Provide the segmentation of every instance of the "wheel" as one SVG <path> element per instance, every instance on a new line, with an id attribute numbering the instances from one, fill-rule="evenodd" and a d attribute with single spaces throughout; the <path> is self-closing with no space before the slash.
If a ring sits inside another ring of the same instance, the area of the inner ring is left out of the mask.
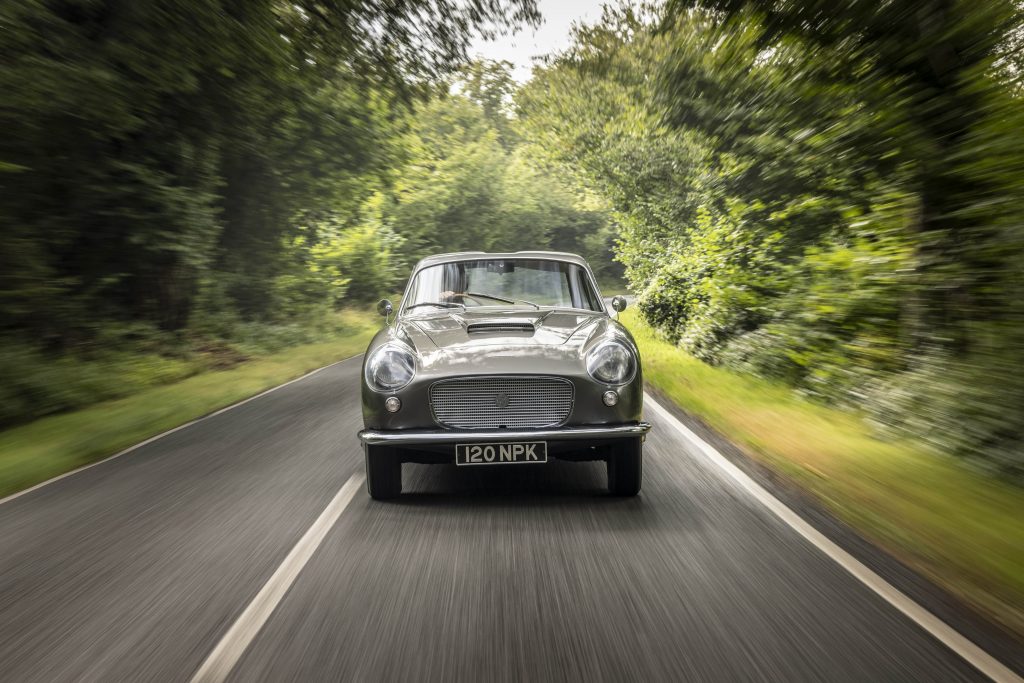
<path id="1" fill-rule="evenodd" d="M 364 449 L 366 472 L 366 480 L 368 493 L 374 500 L 383 500 L 395 498 L 401 494 L 401 460 L 396 449 L 387 447 L 366 445 Z"/>
<path id="2" fill-rule="evenodd" d="M 642 475 L 642 438 L 630 438 L 615 442 L 610 447 L 610 452 L 607 457 L 608 485 L 611 495 L 627 497 L 636 496 L 641 489 Z"/>

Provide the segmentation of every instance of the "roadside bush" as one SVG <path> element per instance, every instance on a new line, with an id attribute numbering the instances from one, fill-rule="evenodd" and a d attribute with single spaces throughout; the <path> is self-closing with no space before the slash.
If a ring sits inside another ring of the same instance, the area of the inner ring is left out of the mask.
<path id="1" fill-rule="evenodd" d="M 195 328 L 180 336 L 161 332 L 149 324 L 110 325 L 108 330 L 95 340 L 69 351 L 47 352 L 15 339 L 0 340 L 0 375 L 5 379 L 0 385 L 0 429 L 27 422 L 48 415 L 84 407 L 103 401 L 129 396 L 149 387 L 176 382 L 203 371 L 226 369 L 257 356 L 265 355 L 303 344 L 324 342 L 359 333 L 377 321 L 355 309 L 326 313 L 313 319 L 284 323 L 231 321 L 229 337 L 201 334 Z"/>
<path id="2" fill-rule="evenodd" d="M 785 295 L 771 304 L 775 310 L 768 324 L 730 340 L 720 357 L 724 365 L 766 377 L 784 380 L 812 397 L 840 403 L 861 403 L 865 384 L 881 374 L 903 370 L 908 341 L 901 327 L 901 312 L 912 290 L 908 276 L 913 253 L 906 241 L 898 237 L 863 234 L 848 240 L 836 239 L 828 246 L 808 248 L 802 260 L 786 268 L 783 277 L 792 285 Z"/>
<path id="3" fill-rule="evenodd" d="M 198 286 L 194 311 L 190 319 L 190 332 L 201 336 L 225 339 L 233 338 L 236 328 L 242 323 L 242 317 L 231 295 L 232 289 L 238 285 L 238 277 L 230 273 L 215 273 L 208 277 L 201 279 Z"/>
<path id="4" fill-rule="evenodd" d="M 344 301 L 367 303 L 380 298 L 392 290 L 399 279 L 399 260 L 396 253 L 403 241 L 384 221 L 382 213 L 384 198 L 378 194 L 373 197 L 363 206 L 359 223 L 351 227 L 327 230 L 318 244 L 311 249 L 312 265 L 319 271 L 330 273 L 339 278 L 344 275 L 344 289 L 338 287 L 331 294 L 331 304 L 337 308 Z"/>
<path id="5" fill-rule="evenodd" d="M 23 343 L 7 341 L 0 344 L 0 374 L 5 380 L 0 386 L 0 426 L 4 427 L 40 417 L 131 394 L 149 386 L 176 381 L 195 373 L 200 366 L 192 360 L 162 356 L 152 352 L 119 350 L 86 355 L 80 352 L 53 357 Z"/>
<path id="6" fill-rule="evenodd" d="M 246 355 L 259 355 L 277 352 L 293 346 L 319 341 L 324 337 L 313 320 L 306 322 L 280 323 L 254 322 L 241 323 L 237 328 L 230 343 Z"/>
<path id="7" fill-rule="evenodd" d="M 747 220 L 745 213 L 760 207 L 749 207 L 734 203 L 721 213 L 702 208 L 683 248 L 675 253 L 665 255 L 663 263 L 639 297 L 638 306 L 645 319 L 669 339 L 700 359 L 712 363 L 719 362 L 722 349 L 734 337 L 754 329 L 771 315 L 770 304 L 781 284 L 777 277 L 782 267 L 779 252 L 780 234 L 739 230 Z"/>
<path id="8" fill-rule="evenodd" d="M 292 321 L 311 318 L 328 310 L 345 296 L 349 281 L 342 273 L 337 263 L 324 261 L 319 257 L 321 230 L 316 228 L 303 227 L 297 235 L 286 240 L 283 251 L 282 266 L 273 281 L 271 292 L 274 302 L 270 308 L 275 321 Z"/>
<path id="9" fill-rule="evenodd" d="M 940 348 L 930 349 L 913 359 L 908 370 L 877 381 L 870 387 L 864 402 L 871 420 L 886 433 L 915 436 L 939 452 L 970 458 L 972 462 L 1017 480 L 1024 480 L 1024 382 L 1020 369 L 1020 358 L 1013 352 L 1020 349 L 1024 339 L 1014 339 L 1014 330 L 997 327 L 989 337 L 990 345 L 969 355 L 957 355 Z"/>

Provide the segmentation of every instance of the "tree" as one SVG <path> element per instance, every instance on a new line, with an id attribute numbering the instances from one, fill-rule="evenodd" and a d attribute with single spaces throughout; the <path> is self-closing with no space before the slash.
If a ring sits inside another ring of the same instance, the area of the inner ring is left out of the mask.
<path id="1" fill-rule="evenodd" d="M 877 113 L 862 134 L 830 135 L 825 153 L 840 159 L 860 154 L 869 141 L 880 173 L 896 167 L 907 173 L 919 199 L 916 226 L 922 298 L 915 305 L 909 321 L 918 343 L 925 344 L 938 328 L 963 351 L 968 351 L 970 321 L 996 314 L 983 294 L 989 277 L 984 271 L 998 267 L 987 250 L 963 249 L 964 244 L 993 237 L 987 225 L 993 217 L 977 210 L 980 205 L 1007 193 L 1006 179 L 1018 184 L 1022 169 L 1020 160 L 1005 168 L 1000 178 L 976 172 L 975 163 L 990 152 L 978 139 L 988 117 L 1018 116 L 1019 106 L 993 72 L 1022 17 L 1019 5 L 1009 0 L 979 3 L 968 0 L 917 0 L 893 3 L 762 0 L 669 0 L 665 28 L 709 7 L 711 20 L 727 31 L 754 24 L 759 28 L 755 46 L 766 52 L 790 47 L 810 55 L 829 55 L 830 68 L 824 74 L 791 69 L 790 74 L 822 93 L 839 89 L 857 92 L 865 106 Z M 685 60 L 667 64 L 662 76 L 670 94 L 664 99 L 670 121 L 681 126 L 696 126 L 716 136 L 734 129 L 736 118 L 713 106 L 695 108 L 691 97 L 674 95 L 694 91 Z M 796 100 L 807 117 L 820 115 L 823 109 L 805 96 Z M 775 89 L 752 101 L 750 110 L 775 97 Z M 839 84 L 825 90 L 824 83 Z"/>
<path id="2" fill-rule="evenodd" d="M 473 32 L 491 33 L 538 19 L 533 0 L 388 2 L 381 0 L 299 2 L 195 0 L 108 0 L 101 2 L 5 3 L 0 11 L 0 87 L 8 96 L 0 110 L 0 177 L 4 299 L 0 303 L 4 330 L 31 330 L 30 336 L 66 343 L 113 318 L 155 321 L 168 330 L 180 329 L 188 321 L 198 284 L 213 268 L 222 271 L 237 304 L 250 317 L 265 313 L 284 235 L 301 223 L 298 212 L 335 211 L 339 203 L 359 204 L 394 164 L 395 111 L 461 65 Z"/>
<path id="3" fill-rule="evenodd" d="M 789 381 L 807 395 L 866 408 L 877 421 L 931 440 L 946 451 L 968 454 L 1018 473 L 1024 422 L 1018 412 L 1001 408 L 1024 400 L 1024 376 L 1006 370 L 1024 342 L 1024 307 L 1017 265 L 1024 256 L 1019 216 L 1023 209 L 1024 143 L 1013 131 L 1024 127 L 1014 49 L 1022 21 L 1010 2 L 823 3 L 679 0 L 664 11 L 607 10 L 597 25 L 577 28 L 571 48 L 549 60 L 518 100 L 527 138 L 613 203 L 622 231 L 617 252 L 639 297 L 639 311 L 669 338 L 704 360 Z"/>
<path id="4" fill-rule="evenodd" d="M 600 262 L 609 258 L 610 236 L 605 210 L 581 208 L 571 187 L 534 162 L 536 150 L 521 144 L 509 100 L 513 86 L 508 63 L 473 63 L 456 79 L 451 92 L 430 101 L 416 112 L 410 125 L 409 161 L 395 181 L 392 201 L 384 215 L 404 241 L 402 249 L 410 261 L 432 252 L 470 250 L 510 251 L 553 247 L 588 252 Z"/>
<path id="5" fill-rule="evenodd" d="M 512 120 L 513 97 L 518 87 L 511 74 L 512 63 L 506 61 L 474 60 L 467 65 L 460 74 L 458 82 L 460 92 L 480 108 L 487 123 L 498 132 L 499 140 L 506 150 L 511 150 L 517 142 Z"/>
<path id="6" fill-rule="evenodd" d="M 654 17 L 650 12 L 605 8 L 600 23 L 574 28 L 574 42 L 567 51 L 550 59 L 516 97 L 517 107 L 524 136 L 550 165 L 549 173 L 566 177 L 607 201 L 613 208 L 620 246 L 615 256 L 626 266 L 626 274 L 635 292 L 643 290 L 664 261 L 685 238 L 680 228 L 696 216 L 694 169 L 702 152 L 699 142 L 686 134 L 680 135 L 660 124 L 660 113 L 651 106 L 656 91 L 648 70 L 660 59 L 661 42 L 653 35 Z"/>

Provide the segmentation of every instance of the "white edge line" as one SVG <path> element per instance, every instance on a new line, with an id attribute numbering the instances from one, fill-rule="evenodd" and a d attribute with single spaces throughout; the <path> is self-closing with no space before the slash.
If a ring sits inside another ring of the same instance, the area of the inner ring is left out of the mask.
<path id="1" fill-rule="evenodd" d="M 138 449 L 171 434 L 260 398 L 279 389 L 300 381 L 329 368 L 361 356 L 363 354 L 356 354 L 315 369 L 301 376 L 272 387 L 254 395 L 194 419 L 144 440 L 118 452 L 64 473 L 58 475 L 0 499 L 0 505 L 11 501 L 60 480 L 105 463 Z"/>
<path id="2" fill-rule="evenodd" d="M 349 478 L 316 520 L 292 549 L 282 563 L 217 644 L 191 679 L 192 683 L 220 683 L 226 679 L 251 643 L 262 628 L 306 564 L 362 485 L 364 477 L 361 473 Z"/>
<path id="3" fill-rule="evenodd" d="M 1023 679 L 988 653 L 895 587 L 817 530 L 787 506 L 762 487 L 647 394 L 645 394 L 645 405 L 651 407 L 702 454 L 732 478 L 758 501 L 804 538 L 862 583 L 982 673 L 998 683 L 1020 683 Z"/>

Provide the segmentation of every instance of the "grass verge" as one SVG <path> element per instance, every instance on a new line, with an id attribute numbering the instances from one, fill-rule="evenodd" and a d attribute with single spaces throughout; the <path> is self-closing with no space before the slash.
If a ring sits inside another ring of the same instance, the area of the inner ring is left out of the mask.
<path id="1" fill-rule="evenodd" d="M 632 310 L 621 318 L 635 336 L 643 356 L 645 380 L 690 413 L 696 415 L 755 458 L 780 472 L 814 495 L 831 512 L 883 548 L 1024 639 L 1024 489 L 973 470 L 955 459 L 934 454 L 911 442 L 878 440 L 859 416 L 804 401 L 785 386 L 707 365 L 659 338 Z"/>
<path id="2" fill-rule="evenodd" d="M 230 369 L 205 372 L 172 384 L 146 388 L 120 399 L 101 402 L 86 408 L 45 418 L 0 432 L 0 498 L 112 454 L 150 437 L 302 375 L 311 370 L 362 352 L 379 325 L 379 320 L 368 312 L 342 312 L 338 338 L 327 341 L 301 345 L 250 360 Z"/>

